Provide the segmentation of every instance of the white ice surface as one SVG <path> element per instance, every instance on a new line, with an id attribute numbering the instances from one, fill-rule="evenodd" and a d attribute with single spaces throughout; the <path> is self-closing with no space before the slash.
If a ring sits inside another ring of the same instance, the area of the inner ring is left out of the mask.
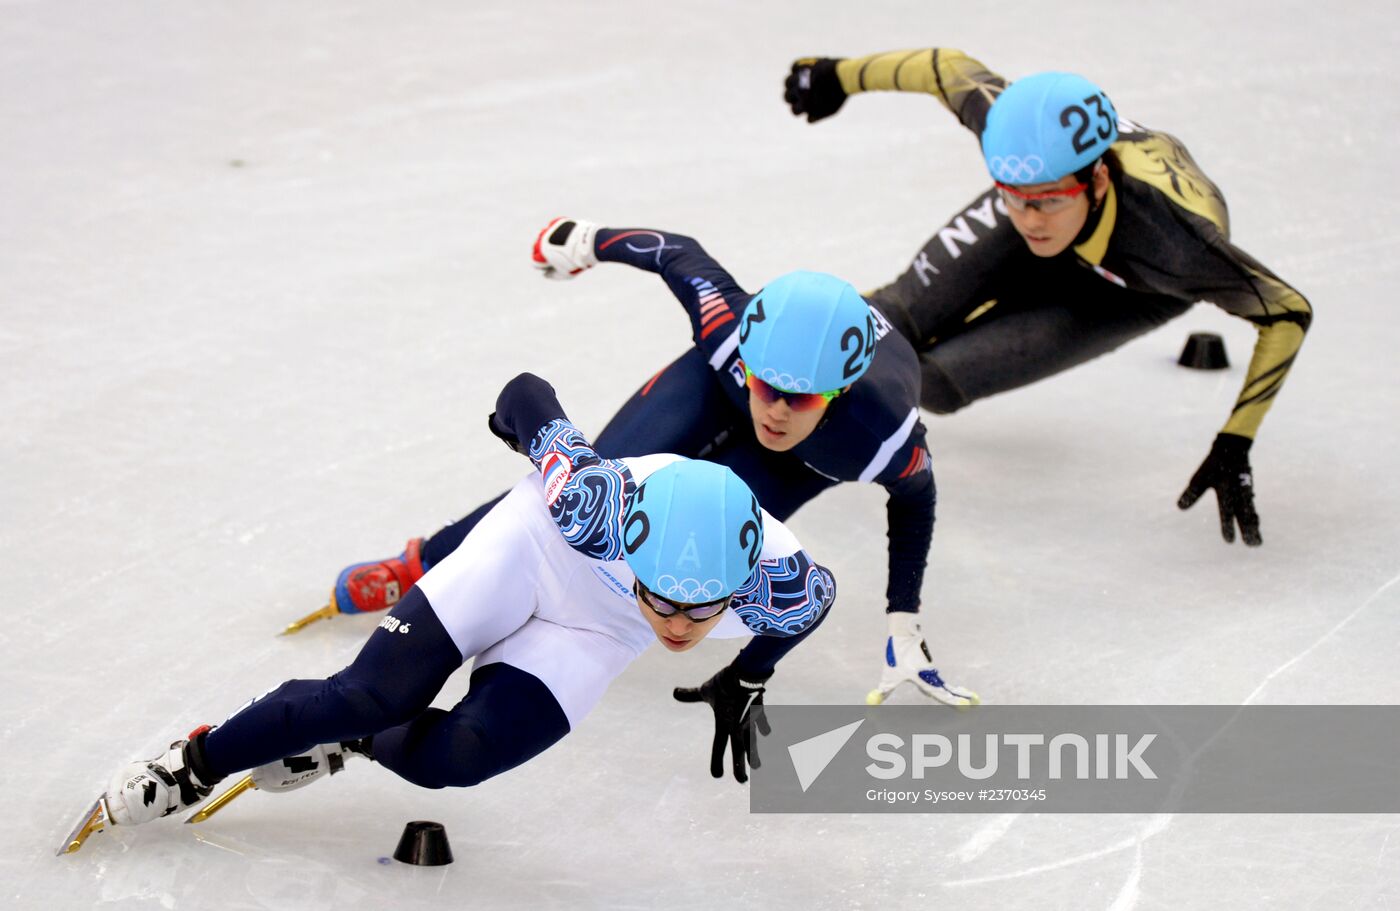
<path id="1" fill-rule="evenodd" d="M 1178 134 L 1228 194 L 1237 241 L 1312 298 L 1318 319 L 1253 451 L 1265 546 L 1223 545 L 1210 501 L 1183 515 L 1173 503 L 1231 407 L 1253 339 L 1252 328 L 1207 306 L 1085 368 L 929 423 L 941 500 L 924 604 L 939 665 L 995 703 L 1393 703 L 1400 699 L 1400 494 L 1396 179 L 1400 13 L 1373 2 L 1004 3 L 343 3 L 7 2 L 0 8 L 0 558 L 7 570 L 0 696 L 0 903 L 23 908 L 417 908 L 421 907 L 792 908 L 1386 908 L 1400 906 L 1400 819 L 1393 816 L 749 816 L 745 788 L 707 776 L 708 715 L 671 703 L 670 687 L 707 677 L 734 647 L 713 642 L 686 656 L 650 653 L 624 674 L 586 725 L 536 761 L 470 792 L 421 791 L 369 765 L 289 796 L 250 794 L 202 828 L 168 823 L 98 835 L 78 856 L 52 857 L 74 814 L 113 770 L 290 676 L 323 676 L 346 663 L 375 621 L 340 618 L 285 640 L 271 634 L 318 603 L 343 563 L 390 553 L 509 484 L 525 467 L 482 428 L 499 385 L 522 368 L 550 377 L 577 423 L 595 431 L 638 384 L 687 345 L 687 323 L 654 276 L 606 267 L 565 286 L 539 281 L 524 257 L 536 230 L 555 213 L 673 229 L 697 236 L 750 288 L 792 267 L 824 268 L 869 288 L 895 277 L 928 235 L 986 184 L 973 140 L 930 98 L 869 95 L 817 127 L 790 118 L 778 95 L 792 57 L 938 45 L 964 48 L 1009 77 L 1059 67 L 1099 80 L 1125 115 Z M 857 701 L 874 682 L 883 628 L 884 514 L 879 490 L 850 484 L 821 497 L 791 522 L 806 545 L 839 573 L 843 598 L 826 628 L 782 666 L 770 698 L 805 703 Z M 438 871 L 383 864 L 407 819 L 445 822 L 458 862 Z M 1222 331 L 1235 364 L 1226 375 L 1188 373 L 1172 361 L 1190 330 Z"/>

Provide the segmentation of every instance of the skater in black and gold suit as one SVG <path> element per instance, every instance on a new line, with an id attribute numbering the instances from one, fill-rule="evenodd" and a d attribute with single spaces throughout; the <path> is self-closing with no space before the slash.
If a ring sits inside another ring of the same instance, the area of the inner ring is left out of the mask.
<path id="1" fill-rule="evenodd" d="M 1045 72 L 1010 83 L 961 51 L 940 48 L 883 53 L 854 59 L 806 58 L 793 63 L 784 94 L 793 112 L 815 122 L 835 114 L 850 94 L 888 90 L 930 93 L 978 136 L 995 184 L 933 235 L 900 278 L 868 295 L 920 353 L 922 406 L 936 413 L 951 413 L 981 398 L 1022 386 L 1090 360 L 1183 313 L 1196 301 L 1208 301 L 1256 325 L 1258 338 L 1240 396 L 1209 454 L 1177 501 L 1184 510 L 1212 487 L 1217 492 L 1223 537 L 1233 542 L 1236 522 L 1247 545 L 1261 544 L 1247 450 L 1291 366 L 1311 320 L 1311 306 L 1301 294 L 1231 242 L 1225 199 L 1178 139 L 1119 117 L 1103 91 L 1080 76 Z"/>

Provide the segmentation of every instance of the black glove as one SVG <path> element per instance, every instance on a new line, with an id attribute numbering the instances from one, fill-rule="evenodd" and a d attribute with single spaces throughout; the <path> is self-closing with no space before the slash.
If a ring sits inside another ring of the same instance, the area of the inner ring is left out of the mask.
<path id="1" fill-rule="evenodd" d="M 697 688 L 676 687 L 673 692 L 674 698 L 682 703 L 704 702 L 712 707 L 715 718 L 715 732 L 711 760 L 711 775 L 716 778 L 724 777 L 723 760 L 726 742 L 731 744 L 733 772 L 736 781 L 743 783 L 748 779 L 746 763 L 757 769 L 761 764 L 752 735 L 754 726 L 764 736 L 772 733 L 763 711 L 764 684 L 772 675 L 747 675 L 749 679 L 742 678 L 734 666 L 730 664 Z"/>
<path id="2" fill-rule="evenodd" d="M 526 453 L 528 441 L 544 426 L 554 419 L 567 419 L 552 386 L 542 378 L 529 373 L 521 373 L 505 385 L 498 396 L 495 410 L 488 418 L 488 430 L 515 452 Z"/>
<path id="3" fill-rule="evenodd" d="M 803 58 L 794 62 L 785 83 L 784 97 L 794 115 L 806 115 L 810 124 L 835 114 L 848 97 L 836 73 L 836 68 L 839 58 Z"/>
<path id="4" fill-rule="evenodd" d="M 513 451 L 518 453 L 522 451 L 520 442 L 513 432 L 503 427 L 498 421 L 497 412 L 493 411 L 488 417 L 488 429 L 495 436 L 500 439 Z"/>
<path id="5" fill-rule="evenodd" d="M 1217 436 L 1209 454 L 1194 475 L 1178 501 L 1179 509 L 1188 509 L 1209 489 L 1215 489 L 1219 508 L 1222 536 L 1226 542 L 1233 543 L 1235 539 L 1234 524 L 1238 522 L 1243 540 L 1249 547 L 1263 544 L 1253 500 L 1253 477 L 1247 454 L 1253 440 L 1234 434 L 1222 433 Z"/>

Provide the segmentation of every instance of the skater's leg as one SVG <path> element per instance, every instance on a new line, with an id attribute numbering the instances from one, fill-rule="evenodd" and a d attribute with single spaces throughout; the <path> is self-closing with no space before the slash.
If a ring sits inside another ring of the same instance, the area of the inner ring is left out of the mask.
<path id="1" fill-rule="evenodd" d="M 490 510 L 507 495 L 503 493 L 484 503 L 463 518 L 441 529 L 424 542 L 422 550 L 424 570 L 429 569 L 443 560 L 454 551 Z"/>
<path id="2" fill-rule="evenodd" d="M 538 476 L 522 480 L 480 524 L 478 533 L 424 577 L 378 626 L 350 667 L 323 681 L 295 680 L 254 701 L 206 737 L 205 751 L 211 771 L 221 776 L 303 751 L 314 745 L 363 737 L 410 720 L 429 706 L 449 675 L 467 658 L 479 654 L 523 626 L 534 611 L 542 549 L 530 526 L 549 520 L 541 505 Z"/>
<path id="3" fill-rule="evenodd" d="M 659 453 L 673 453 L 692 458 L 708 458 L 711 451 L 723 443 L 737 425 L 742 426 L 748 419 L 725 393 L 721 383 L 725 381 L 711 368 L 702 351 L 692 347 L 656 374 L 627 400 L 594 441 L 594 448 L 601 456 L 613 459 Z"/>
<path id="4" fill-rule="evenodd" d="M 430 708 L 411 721 L 374 736 L 371 749 L 375 760 L 410 782 L 428 788 L 472 786 L 523 763 L 563 738 L 570 730 L 567 718 L 549 689 L 535 676 L 506 664 L 493 663 L 472 671 L 469 694 L 451 711 Z"/>
<path id="5" fill-rule="evenodd" d="M 1190 305 L 1168 298 L 1126 291 L 1084 268 L 1070 266 L 1040 284 L 1039 289 L 1013 288 L 984 316 L 973 321 L 967 328 L 919 353 L 922 377 L 921 405 L 938 414 L 951 413 L 979 399 L 1038 381 L 1100 356 L 1186 312 Z"/>
<path id="6" fill-rule="evenodd" d="M 199 728 L 155 758 L 127 764 L 114 774 L 100 803 L 108 820 L 122 826 L 143 824 L 198 804 L 225 775 L 244 769 L 260 767 L 325 744 L 354 739 L 407 720 L 427 707 L 446 679 L 461 663 L 462 656 L 416 586 L 391 612 L 348 668 L 326 680 L 293 680 L 249 704 L 216 729 Z"/>
<path id="7" fill-rule="evenodd" d="M 1030 256 L 1023 241 L 1010 222 L 995 187 L 982 194 L 928 240 L 903 274 L 891 283 L 864 295 L 881 311 L 917 351 L 954 330 L 986 302 L 997 297 L 995 287 L 1008 270 L 1008 262 Z"/>
<path id="8" fill-rule="evenodd" d="M 325 680 L 291 680 L 239 710 L 205 737 L 203 755 L 211 774 L 220 777 L 308 750 L 316 745 L 363 737 L 410 719 L 428 707 L 449 676 L 462 664 L 463 657 L 421 591 L 415 587 L 393 608 L 349 666 Z"/>
<path id="9" fill-rule="evenodd" d="M 479 657 L 467 696 L 449 712 L 431 709 L 410 722 L 375 736 L 372 746 L 375 759 L 408 780 L 423 787 L 471 786 L 525 762 L 561 739 L 590 712 L 611 682 L 646 646 L 639 642 L 625 643 L 596 631 L 565 626 L 536 617 Z"/>

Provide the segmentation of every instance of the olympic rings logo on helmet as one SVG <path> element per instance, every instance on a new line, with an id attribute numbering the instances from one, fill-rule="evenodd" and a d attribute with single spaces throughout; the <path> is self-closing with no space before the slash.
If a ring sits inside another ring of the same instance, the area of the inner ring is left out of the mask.
<path id="1" fill-rule="evenodd" d="M 1045 171 L 1045 165 L 1040 156 L 1031 154 L 1023 157 L 1015 155 L 993 156 L 988 163 L 996 179 L 1009 184 L 1027 184 L 1036 182 L 1035 178 Z"/>
<path id="2" fill-rule="evenodd" d="M 764 368 L 757 372 L 760 379 L 777 389 L 788 392 L 806 393 L 812 391 L 812 383 L 810 379 L 803 377 L 795 377 L 786 373 L 781 373 L 770 368 Z"/>
<path id="3" fill-rule="evenodd" d="M 665 598 L 685 604 L 699 604 L 717 601 L 726 594 L 725 587 L 721 580 L 713 578 L 703 581 L 692 578 L 679 579 L 669 574 L 662 574 L 657 579 L 655 585 L 647 587 Z"/>

